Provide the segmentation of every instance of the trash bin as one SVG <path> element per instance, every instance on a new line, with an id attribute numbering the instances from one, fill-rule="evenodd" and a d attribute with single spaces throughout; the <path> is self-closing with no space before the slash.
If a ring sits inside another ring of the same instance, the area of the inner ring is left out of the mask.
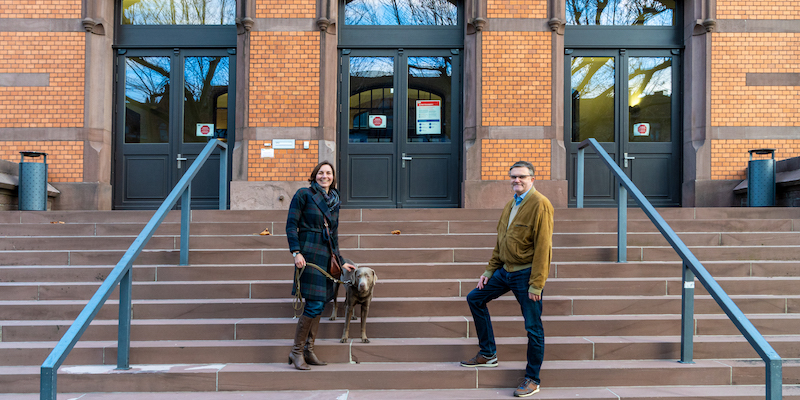
<path id="1" fill-rule="evenodd" d="M 748 182 L 747 195 L 748 199 L 747 203 L 749 207 L 757 207 L 774 206 L 776 197 L 776 176 L 774 155 L 775 149 L 755 149 L 749 151 L 750 157 L 748 164 L 747 178 Z M 772 159 L 763 159 L 753 160 L 753 153 L 760 155 L 770 154 Z"/>
<path id="2" fill-rule="evenodd" d="M 47 170 L 46 153 L 27 151 L 22 151 L 19 165 L 18 204 L 19 210 L 24 210 L 47 211 Z M 25 157 L 31 157 L 36 158 L 41 156 L 45 157 L 43 163 L 33 162 L 25 162 Z"/>

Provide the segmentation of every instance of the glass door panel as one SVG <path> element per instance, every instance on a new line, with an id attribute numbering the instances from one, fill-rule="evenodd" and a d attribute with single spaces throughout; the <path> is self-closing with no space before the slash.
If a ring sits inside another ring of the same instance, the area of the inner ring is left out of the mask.
<path id="1" fill-rule="evenodd" d="M 218 57 L 185 57 L 184 62 L 184 120 L 183 143 L 207 143 L 210 137 L 226 137 L 227 121 L 227 103 L 230 71 L 228 57 L 216 56 Z"/>
<path id="2" fill-rule="evenodd" d="M 349 143 L 393 143 L 394 127 L 394 57 L 350 57 L 350 70 L 349 133 Z"/>
<path id="3" fill-rule="evenodd" d="M 126 57 L 125 62 L 126 67 L 125 82 L 125 143 L 169 143 L 170 57 Z"/>
<path id="4" fill-rule="evenodd" d="M 451 125 L 450 120 L 452 113 L 450 106 L 452 85 L 452 57 L 408 57 L 408 86 L 407 90 L 408 106 L 407 142 L 451 142 Z"/>
<path id="5" fill-rule="evenodd" d="M 581 142 L 589 138 L 594 138 L 600 142 L 615 142 L 615 62 L 614 57 L 574 57 L 571 66 L 572 75 L 571 84 L 572 118 L 572 142 Z"/>
<path id="6" fill-rule="evenodd" d="M 629 142 L 670 142 L 672 137 L 672 126 L 671 122 L 672 110 L 672 57 L 629 57 L 628 80 L 629 95 L 628 99 L 629 109 L 628 138 Z"/>

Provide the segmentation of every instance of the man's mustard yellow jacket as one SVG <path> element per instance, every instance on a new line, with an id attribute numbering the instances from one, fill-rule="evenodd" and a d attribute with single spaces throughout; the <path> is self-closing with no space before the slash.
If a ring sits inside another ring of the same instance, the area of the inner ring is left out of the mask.
<path id="1" fill-rule="evenodd" d="M 508 223 L 514 200 L 509 201 L 504 208 L 497 226 L 497 242 L 485 272 L 484 276 L 491 277 L 496 270 L 502 267 L 511 273 L 530 267 L 531 273 L 529 284 L 529 292 L 540 296 L 548 276 L 552 254 L 553 217 L 554 212 L 552 204 L 546 197 L 535 190 L 531 190 L 524 198 L 510 227 Z"/>

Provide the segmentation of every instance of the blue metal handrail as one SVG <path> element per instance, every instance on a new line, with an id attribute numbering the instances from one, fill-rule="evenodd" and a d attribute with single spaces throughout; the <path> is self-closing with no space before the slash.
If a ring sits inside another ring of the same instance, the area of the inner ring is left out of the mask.
<path id="1" fill-rule="evenodd" d="M 180 265 L 188 265 L 189 228 L 191 205 L 191 183 L 213 151 L 217 148 L 221 148 L 220 155 L 219 210 L 227 209 L 227 144 L 217 139 L 211 139 L 143 229 L 94 295 L 41 366 L 40 385 L 40 400 L 57 400 L 57 371 L 114 289 L 120 284 L 118 341 L 117 358 L 117 369 L 124 370 L 130 369 L 129 363 L 130 341 L 132 275 L 131 268 L 135 260 L 165 218 L 168 212 L 181 200 L 181 220 Z"/>
<path id="2" fill-rule="evenodd" d="M 578 147 L 577 172 L 577 208 L 583 208 L 584 184 L 584 153 L 586 148 L 592 146 L 614 175 L 619 186 L 618 195 L 618 262 L 626 262 L 627 242 L 627 202 L 628 192 L 658 229 L 683 261 L 682 319 L 681 338 L 681 363 L 692 363 L 694 315 L 694 278 L 698 279 L 764 361 L 766 365 L 766 400 L 780 400 L 782 396 L 782 360 L 776 352 L 683 242 L 621 169 L 593 137 L 580 143 Z"/>

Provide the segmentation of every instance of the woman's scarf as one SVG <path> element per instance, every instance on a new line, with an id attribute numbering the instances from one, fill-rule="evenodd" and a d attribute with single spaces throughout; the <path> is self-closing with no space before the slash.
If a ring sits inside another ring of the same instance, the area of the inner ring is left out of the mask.
<path id="1" fill-rule="evenodd" d="M 322 194 L 325 201 L 328 206 L 330 211 L 333 212 L 340 202 L 338 191 L 336 189 L 332 188 L 326 193 L 324 189 L 314 180 L 311 184 L 312 189 Z"/>

